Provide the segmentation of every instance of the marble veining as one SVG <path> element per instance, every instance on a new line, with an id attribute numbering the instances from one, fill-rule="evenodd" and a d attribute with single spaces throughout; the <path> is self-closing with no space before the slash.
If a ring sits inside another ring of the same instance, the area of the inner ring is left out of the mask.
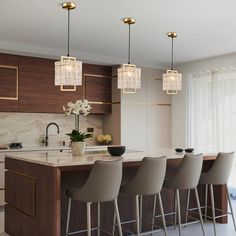
<path id="1" fill-rule="evenodd" d="M 14 142 L 22 142 L 23 146 L 44 146 L 41 142 L 42 135 L 45 135 L 45 131 L 47 124 L 51 122 L 55 122 L 59 125 L 60 129 L 60 134 L 57 134 L 56 127 L 53 126 L 49 128 L 49 146 L 61 146 L 63 141 L 65 141 L 67 146 L 69 143 L 69 137 L 64 134 L 70 132 L 75 126 L 74 115 L 67 117 L 63 114 L 57 114 L 35 113 L 20 113 L 0 112 L 0 144 L 8 144 Z M 86 132 L 88 127 L 94 128 L 93 138 L 87 141 L 87 145 L 96 145 L 95 137 L 98 135 L 103 133 L 103 115 L 89 115 L 85 117 L 82 114 L 80 117 L 80 131 Z"/>

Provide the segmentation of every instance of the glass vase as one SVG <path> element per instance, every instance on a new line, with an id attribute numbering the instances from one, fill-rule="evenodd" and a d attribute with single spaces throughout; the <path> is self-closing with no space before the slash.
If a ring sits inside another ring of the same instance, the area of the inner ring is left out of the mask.
<path id="1" fill-rule="evenodd" d="M 77 114 L 75 114 L 75 130 L 79 131 L 79 115 Z"/>

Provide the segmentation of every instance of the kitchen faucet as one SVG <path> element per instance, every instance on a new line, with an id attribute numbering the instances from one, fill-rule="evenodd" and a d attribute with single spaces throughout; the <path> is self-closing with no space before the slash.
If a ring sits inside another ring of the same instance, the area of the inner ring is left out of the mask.
<path id="1" fill-rule="evenodd" d="M 59 126 L 54 122 L 50 123 L 49 123 L 46 128 L 46 134 L 45 138 L 42 139 L 42 143 L 44 143 L 46 147 L 47 145 L 48 147 L 48 138 L 49 140 L 48 134 L 48 130 L 51 125 L 55 125 L 57 128 L 57 132 L 59 135 Z"/>

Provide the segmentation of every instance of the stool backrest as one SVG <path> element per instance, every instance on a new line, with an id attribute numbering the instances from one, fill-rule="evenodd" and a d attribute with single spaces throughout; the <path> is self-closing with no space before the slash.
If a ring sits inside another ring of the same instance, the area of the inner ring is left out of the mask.
<path id="1" fill-rule="evenodd" d="M 209 181 L 209 184 L 225 184 L 227 183 L 233 166 L 234 158 L 234 152 L 228 153 L 219 152 L 214 163 L 210 170 L 207 172 L 204 178 L 207 178 L 207 181 Z"/>
<path id="2" fill-rule="evenodd" d="M 191 189 L 195 188 L 198 184 L 201 173 L 203 161 L 203 155 L 201 154 L 195 154 L 197 155 L 191 154 L 185 154 L 182 161 L 178 171 L 174 178 L 173 177 L 173 182 L 172 182 L 176 189 Z"/>
<path id="3" fill-rule="evenodd" d="M 87 195 L 82 197 L 88 201 L 86 202 L 101 202 L 114 200 L 118 196 L 122 178 L 122 161 L 123 160 L 119 159 L 118 160 L 110 161 L 97 161 L 95 162 L 88 178 L 86 182 L 82 187 L 80 191 L 81 194 L 85 195 Z"/>
<path id="4" fill-rule="evenodd" d="M 151 157 L 145 157 L 142 161 L 138 171 L 136 175 L 127 185 L 128 189 L 129 187 L 129 192 L 130 192 L 136 195 L 150 195 L 155 194 L 160 192 L 162 188 L 165 176 L 166 170 L 166 164 L 167 162 L 166 157 L 159 157 L 155 158 Z"/>

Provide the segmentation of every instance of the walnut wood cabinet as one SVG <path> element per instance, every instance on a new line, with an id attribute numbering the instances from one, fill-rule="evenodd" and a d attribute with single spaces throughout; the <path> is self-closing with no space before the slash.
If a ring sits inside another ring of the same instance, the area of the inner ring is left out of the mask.
<path id="1" fill-rule="evenodd" d="M 104 66 L 88 64 L 83 64 L 83 86 L 76 86 L 76 91 L 61 91 L 59 86 L 54 86 L 54 64 L 55 60 L 42 58 L 30 57 L 4 54 L 0 54 L 0 111 L 36 112 L 47 113 L 62 113 L 62 106 L 67 104 L 67 102 L 82 99 L 87 99 L 92 102 L 92 109 L 91 113 L 100 114 L 111 113 L 111 66 Z"/>
<path id="2" fill-rule="evenodd" d="M 1 54 L 0 59 L 0 111 L 18 111 L 18 57 L 11 55 L 3 54 L 3 57 Z"/>

